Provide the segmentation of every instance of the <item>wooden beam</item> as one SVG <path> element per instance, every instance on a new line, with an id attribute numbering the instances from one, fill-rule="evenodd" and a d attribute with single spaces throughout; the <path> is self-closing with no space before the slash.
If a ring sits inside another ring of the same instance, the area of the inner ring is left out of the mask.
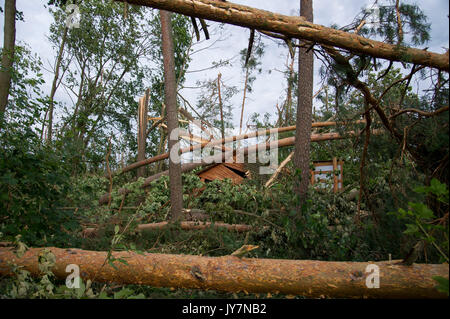
<path id="1" fill-rule="evenodd" d="M 233 3 L 213 0 L 115 0 L 136 5 L 140 5 L 174 12 L 193 17 L 202 18 L 218 22 L 226 23 L 253 29 L 278 33 L 290 38 L 296 38 L 310 41 L 321 44 L 345 49 L 355 53 L 367 55 L 392 61 L 407 62 L 431 67 L 448 72 L 449 68 L 449 53 L 441 54 L 426 51 L 422 49 L 412 48 L 385 43 L 369 39 L 353 33 L 342 31 L 309 22 L 303 17 L 293 16 L 288 16 Z"/>
<path id="2" fill-rule="evenodd" d="M 335 175 L 336 171 L 338 167 L 337 162 L 337 158 L 335 157 L 333 157 L 333 175 L 334 185 L 333 189 L 334 193 L 337 193 L 338 189 L 338 176 Z"/>

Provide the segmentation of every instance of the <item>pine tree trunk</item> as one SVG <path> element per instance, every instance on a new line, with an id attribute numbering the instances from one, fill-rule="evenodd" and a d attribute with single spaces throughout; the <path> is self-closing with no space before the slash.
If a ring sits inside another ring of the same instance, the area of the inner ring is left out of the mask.
<path id="1" fill-rule="evenodd" d="M 291 38 L 307 40 L 321 44 L 338 47 L 353 52 L 393 61 L 402 61 L 415 64 L 428 66 L 449 72 L 449 59 L 448 54 L 439 54 L 421 49 L 399 46 L 369 39 L 353 33 L 338 30 L 309 22 L 302 17 L 292 17 L 229 2 L 206 0 L 116 0 L 122 2 L 126 1 L 130 4 L 141 5 L 214 21 L 226 23 L 253 29 L 278 33 Z"/>
<path id="2" fill-rule="evenodd" d="M 313 79 L 314 81 L 313 66 L 313 50 L 307 52 L 308 48 L 299 48 L 298 101 L 296 127 L 296 142 L 293 162 L 296 169 L 301 171 L 300 179 L 296 180 L 295 190 L 300 199 L 300 204 L 305 202 L 310 179 L 309 177 L 310 171 L 309 167 L 310 159 L 310 139 L 312 123 Z M 312 0 L 301 0 L 301 7 L 300 14 L 310 22 L 313 22 L 313 5 Z"/>
<path id="3" fill-rule="evenodd" d="M 3 114 L 6 110 L 11 82 L 11 75 L 14 58 L 15 50 L 15 37 L 16 29 L 15 24 L 16 4 L 16 0 L 5 0 L 4 17 L 4 44 L 2 54 L 1 66 L 0 75 L 0 117 L 3 117 Z"/>
<path id="4" fill-rule="evenodd" d="M 79 265 L 80 275 L 84 281 L 88 279 L 97 282 L 147 285 L 157 287 L 172 287 L 194 289 L 212 289 L 218 291 L 260 293 L 278 293 L 317 298 L 329 297 L 334 298 L 447 298 L 446 294 L 440 292 L 436 289 L 437 283 L 431 277 L 438 276 L 449 278 L 449 264 L 414 264 L 410 266 L 401 265 L 394 262 L 336 262 L 305 260 L 293 260 L 250 258 L 239 258 L 234 256 L 212 257 L 205 257 L 189 255 L 179 255 L 124 252 L 113 252 L 112 257 L 125 259 L 127 263 L 113 262 L 116 269 L 106 262 L 107 252 L 72 249 L 63 249 L 51 247 L 47 248 L 56 256 L 56 263 L 52 271 L 58 279 L 65 280 L 70 273 L 65 271 L 68 264 Z M 10 262 L 22 267 L 36 277 L 41 273 L 38 262 L 39 256 L 44 248 L 30 248 L 20 259 L 15 255 L 10 247 L 0 247 L 0 276 L 12 275 Z M 379 288 L 368 288 L 367 284 L 376 284 L 376 280 L 371 280 L 377 267 L 379 271 Z"/>
<path id="5" fill-rule="evenodd" d="M 165 84 L 165 99 L 169 140 L 168 140 L 169 152 L 173 154 L 179 154 L 179 143 L 178 136 L 175 140 L 171 133 L 178 128 L 177 102 L 176 97 L 176 85 L 173 38 L 172 32 L 171 15 L 168 11 L 161 10 L 160 13 L 162 33 L 162 47 L 164 64 Z M 182 218 L 183 199 L 181 173 L 181 162 L 175 162 L 171 155 L 169 161 L 170 196 L 171 206 L 171 218 L 175 220 Z"/>

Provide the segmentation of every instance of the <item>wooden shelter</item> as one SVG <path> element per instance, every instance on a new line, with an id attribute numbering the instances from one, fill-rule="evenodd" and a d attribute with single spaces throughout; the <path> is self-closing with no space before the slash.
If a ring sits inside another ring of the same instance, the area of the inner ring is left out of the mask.
<path id="1" fill-rule="evenodd" d="M 197 173 L 197 174 L 203 182 L 210 182 L 214 180 L 232 179 L 233 184 L 241 184 L 245 178 L 253 178 L 258 171 L 259 165 L 257 164 L 241 163 L 217 163 L 209 166 Z M 317 161 L 313 162 L 314 170 L 311 170 L 311 185 L 315 185 L 322 184 L 323 186 L 331 180 L 333 181 L 333 190 L 335 193 L 343 189 L 343 161 L 339 160 L 335 157 L 332 161 Z M 252 166 L 257 166 L 256 169 Z"/>
<path id="2" fill-rule="evenodd" d="M 197 173 L 197 174 L 203 182 L 210 182 L 214 180 L 222 180 L 227 178 L 232 180 L 234 184 L 240 184 L 247 177 L 248 173 L 243 163 L 219 163 L 210 166 L 204 169 Z"/>

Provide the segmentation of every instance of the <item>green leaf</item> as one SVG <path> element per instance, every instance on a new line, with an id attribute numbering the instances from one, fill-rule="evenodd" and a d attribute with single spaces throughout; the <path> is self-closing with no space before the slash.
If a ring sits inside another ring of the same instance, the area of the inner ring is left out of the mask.
<path id="1" fill-rule="evenodd" d="M 98 298 L 101 299 L 113 299 L 109 297 L 108 297 L 106 292 L 104 291 L 103 291 L 99 294 Z"/>
<path id="2" fill-rule="evenodd" d="M 419 229 L 416 225 L 412 224 L 407 224 L 407 229 L 402 233 L 407 234 L 414 235 L 419 233 Z"/>
<path id="3" fill-rule="evenodd" d="M 128 288 L 123 288 L 119 291 L 114 293 L 114 299 L 128 299 L 126 298 L 133 294 L 134 291 Z"/>
<path id="4" fill-rule="evenodd" d="M 416 216 L 422 219 L 430 219 L 434 217 L 434 215 L 433 211 L 428 208 L 425 204 L 421 203 L 410 203 L 410 205 Z"/>
<path id="5" fill-rule="evenodd" d="M 83 294 L 84 295 L 86 287 L 84 283 L 80 277 L 80 288 L 76 288 L 76 292 L 77 296 L 78 299 L 82 298 Z"/>
<path id="6" fill-rule="evenodd" d="M 112 267 L 116 270 L 118 270 L 118 268 L 114 265 L 113 261 L 114 263 L 115 259 L 111 259 L 109 260 L 108 261 L 109 265 Z"/>
<path id="7" fill-rule="evenodd" d="M 435 276 L 431 277 L 438 283 L 438 286 L 435 288 L 439 291 L 447 294 L 448 297 L 449 295 L 449 279 L 439 276 Z"/>

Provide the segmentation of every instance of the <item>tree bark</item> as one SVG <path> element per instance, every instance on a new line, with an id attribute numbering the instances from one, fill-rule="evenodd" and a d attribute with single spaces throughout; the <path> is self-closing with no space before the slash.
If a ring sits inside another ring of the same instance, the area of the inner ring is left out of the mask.
<path id="1" fill-rule="evenodd" d="M 5 0 L 4 17 L 4 44 L 2 54 L 1 66 L 0 73 L 0 119 L 2 119 L 3 115 L 6 110 L 11 82 L 11 76 L 13 63 L 14 59 L 15 49 L 15 40 L 16 28 L 15 24 L 16 4 L 16 0 Z"/>
<path id="2" fill-rule="evenodd" d="M 185 221 L 184 221 L 181 221 L 180 224 L 181 228 L 185 230 L 199 230 L 208 228 L 212 226 L 226 229 L 230 231 L 241 232 L 246 232 L 251 230 L 252 228 L 251 226 L 243 224 L 228 224 L 220 222 L 215 222 L 214 224 L 210 222 Z M 161 222 L 157 223 L 144 224 L 138 225 L 137 229 L 140 231 L 153 230 L 162 229 L 168 226 L 170 224 L 167 222 Z"/>
<path id="3" fill-rule="evenodd" d="M 291 160 L 294 154 L 294 152 L 291 152 L 286 158 L 279 166 L 269 180 L 266 182 L 265 187 L 267 188 L 271 186 L 278 176 L 281 171 Z"/>
<path id="4" fill-rule="evenodd" d="M 449 58 L 447 54 L 439 54 L 420 49 L 394 45 L 368 39 L 353 33 L 346 32 L 308 22 L 304 17 L 293 17 L 274 13 L 228 2 L 208 0 L 126 0 L 130 4 L 141 5 L 170 11 L 182 14 L 245 27 L 252 29 L 274 32 L 285 35 L 289 38 L 294 38 L 307 40 L 317 43 L 338 47 L 355 53 L 364 54 L 393 61 L 402 61 L 435 68 L 449 72 Z M 121 2 L 125 0 L 116 0 Z"/>
<path id="5" fill-rule="evenodd" d="M 178 129 L 177 101 L 174 53 L 174 47 L 172 31 L 171 17 L 171 13 L 167 11 L 161 10 L 160 12 L 162 35 L 162 45 L 164 68 L 165 82 L 165 99 L 169 139 L 168 141 L 169 153 L 179 154 L 179 142 L 178 137 L 171 136 L 174 131 Z M 171 218 L 175 220 L 182 218 L 183 198 L 182 189 L 181 162 L 175 162 L 173 158 L 169 157 L 170 198 L 171 204 Z"/>
<path id="6" fill-rule="evenodd" d="M 59 50 L 57 59 L 55 67 L 55 73 L 50 94 L 49 100 L 49 115 L 48 113 L 49 119 L 47 133 L 47 143 L 51 143 L 52 140 L 53 126 L 54 100 L 54 96 L 58 87 L 59 71 L 61 64 L 64 51 L 64 48 L 67 36 L 68 31 L 68 27 L 65 25 L 64 29 Z"/>
<path id="7" fill-rule="evenodd" d="M 447 298 L 446 294 L 437 291 L 433 276 L 449 277 L 449 264 L 414 264 L 410 266 L 401 265 L 390 262 L 335 262 L 304 260 L 295 260 L 240 258 L 234 256 L 212 257 L 204 257 L 188 255 L 153 254 L 147 253 L 139 254 L 132 252 L 112 252 L 113 258 L 124 258 L 128 265 L 118 262 L 114 264 L 117 269 L 106 263 L 107 252 L 88 251 L 79 249 L 63 249 L 51 247 L 48 249 L 56 256 L 56 264 L 52 270 L 56 277 L 63 280 L 70 274 L 66 272 L 67 265 L 74 264 L 80 266 L 80 274 L 83 280 L 90 279 L 97 282 L 147 285 L 157 287 L 172 287 L 233 292 L 266 293 L 278 293 L 303 296 L 313 298 L 327 297 L 336 298 Z M 30 248 L 21 258 L 17 257 L 9 247 L 1 247 L 0 252 L 0 275 L 13 275 L 9 263 L 22 266 L 33 275 L 37 276 L 41 273 L 38 266 L 39 255 L 44 248 Z M 371 271 L 367 270 L 367 265 L 379 266 L 380 282 L 379 288 L 368 288 L 365 283 L 370 280 Z"/>
<path id="8" fill-rule="evenodd" d="M 148 88 L 144 96 L 145 97 L 140 98 L 139 102 L 138 113 L 138 148 L 137 160 L 140 161 L 145 160 L 146 156 L 146 146 L 148 117 L 148 105 L 150 97 L 150 92 Z M 137 170 L 137 177 L 144 177 L 146 172 L 145 167 L 142 167 Z"/>
<path id="9" fill-rule="evenodd" d="M 313 79 L 314 81 L 313 66 L 314 60 L 313 51 L 306 48 L 300 47 L 299 52 L 298 94 L 298 100 L 296 126 L 296 143 L 293 161 L 295 169 L 300 170 L 300 178 L 296 179 L 294 187 L 296 193 L 300 200 L 300 204 L 305 203 L 310 180 L 309 176 L 310 172 L 309 166 L 310 162 L 310 137 L 312 125 Z M 309 22 L 313 22 L 313 4 L 312 0 L 301 0 L 301 5 L 300 14 L 306 18 Z M 298 212 L 301 212 L 301 205 L 299 205 Z"/>

